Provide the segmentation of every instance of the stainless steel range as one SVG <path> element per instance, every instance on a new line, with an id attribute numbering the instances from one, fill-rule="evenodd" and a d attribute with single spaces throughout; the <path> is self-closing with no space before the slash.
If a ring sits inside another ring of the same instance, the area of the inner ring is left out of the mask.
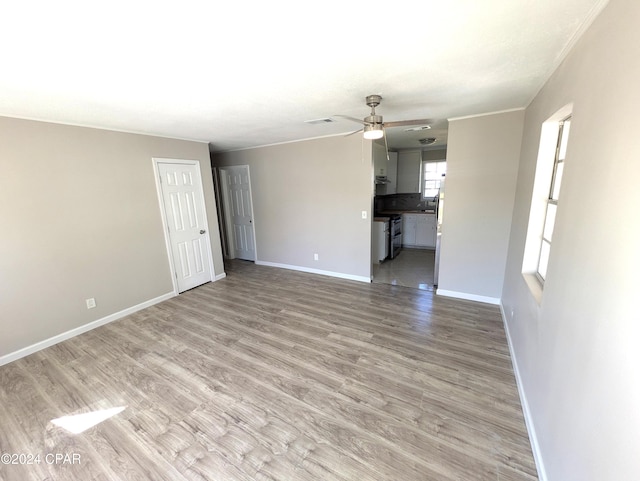
<path id="1" fill-rule="evenodd" d="M 394 214 L 390 216 L 389 235 L 389 241 L 390 245 L 389 252 L 389 258 L 394 259 L 399 253 L 402 247 L 402 219 L 401 215 Z"/>

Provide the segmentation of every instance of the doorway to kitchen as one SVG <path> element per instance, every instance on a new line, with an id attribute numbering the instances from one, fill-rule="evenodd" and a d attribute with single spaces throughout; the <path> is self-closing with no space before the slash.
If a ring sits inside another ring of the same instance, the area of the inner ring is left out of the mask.
<path id="1" fill-rule="evenodd" d="M 404 248 L 396 258 L 387 260 L 379 264 L 374 264 L 373 269 L 373 283 L 381 283 L 432 291 L 434 290 L 435 251 L 428 249 L 408 249 Z"/>

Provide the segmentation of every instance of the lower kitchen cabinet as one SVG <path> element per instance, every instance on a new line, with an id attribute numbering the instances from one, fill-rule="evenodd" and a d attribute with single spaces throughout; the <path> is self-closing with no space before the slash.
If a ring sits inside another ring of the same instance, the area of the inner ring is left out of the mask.
<path id="1" fill-rule="evenodd" d="M 413 214 L 402 214 L 402 246 L 416 246 L 417 222 L 417 215 Z"/>
<path id="2" fill-rule="evenodd" d="M 403 223 L 402 228 L 403 242 L 403 246 L 408 247 L 435 248 L 436 242 L 436 216 L 433 214 L 402 214 Z"/>

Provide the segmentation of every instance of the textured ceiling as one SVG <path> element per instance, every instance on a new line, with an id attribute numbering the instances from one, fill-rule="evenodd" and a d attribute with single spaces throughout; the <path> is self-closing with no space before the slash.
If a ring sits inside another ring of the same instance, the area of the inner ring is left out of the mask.
<path id="1" fill-rule="evenodd" d="M 0 15 L 0 52 L 2 64 L 0 79 L 0 115 L 104 128 L 210 142 L 213 151 L 230 150 L 348 132 L 359 129 L 358 124 L 337 117 L 335 123 L 311 125 L 303 121 L 341 114 L 362 118 L 370 112 L 363 99 L 369 94 L 382 94 L 383 100 L 377 111 L 387 121 L 421 118 L 444 119 L 523 107 L 529 103 L 578 36 L 605 4 L 607 0 L 489 0 L 351 1 L 295 2 L 288 0 L 230 2 L 113 0 L 108 2 L 24 0 L 4 3 Z M 388 130 L 390 147 L 421 147 L 416 138 L 446 135 L 446 122 L 439 122 L 434 129 L 409 136 L 402 128 Z"/>

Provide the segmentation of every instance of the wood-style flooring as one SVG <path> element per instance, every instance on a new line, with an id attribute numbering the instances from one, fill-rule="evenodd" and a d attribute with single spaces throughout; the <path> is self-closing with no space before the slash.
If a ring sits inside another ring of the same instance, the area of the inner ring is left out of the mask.
<path id="1" fill-rule="evenodd" d="M 323 480 L 397 480 L 531 481 L 537 479 L 499 311 L 495 306 L 438 297 L 431 292 L 389 285 L 355 282 L 234 261 L 227 265 L 227 278 L 192 290 L 177 297 L 4 366 L 0 367 L 0 452 L 40 456 L 39 464 L 0 464 L 0 479 L 9 481 L 44 480 Z M 57 418 L 123 406 L 125 410 L 78 434 L 72 434 L 51 422 Z"/>

